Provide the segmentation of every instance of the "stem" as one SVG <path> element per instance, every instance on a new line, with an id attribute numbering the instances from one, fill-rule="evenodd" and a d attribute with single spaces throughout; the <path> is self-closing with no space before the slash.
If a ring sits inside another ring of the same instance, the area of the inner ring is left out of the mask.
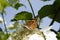
<path id="1" fill-rule="evenodd" d="M 42 31 L 42 34 L 44 38 L 44 40 L 46 40 L 46 37 Z"/>
<path id="2" fill-rule="evenodd" d="M 49 26 L 53 25 L 55 19 L 57 15 L 55 14 L 52 21 Z"/>
<path id="3" fill-rule="evenodd" d="M 3 14 L 3 10 L 1 14 L 4 22 L 4 24 L 3 22 L 5 29 L 6 33 L 8 33 L 5 22 L 4 15 Z"/>
<path id="4" fill-rule="evenodd" d="M 53 19 L 49 26 L 53 25 L 54 21 L 54 19 Z"/>
<path id="5" fill-rule="evenodd" d="M 35 18 L 35 16 L 33 8 L 30 2 L 30 0 L 28 0 L 30 6 L 33 13 L 33 17 Z"/>
<path id="6" fill-rule="evenodd" d="M 59 28 L 58 32 L 60 32 L 60 22 L 59 24 Z"/>
<path id="7" fill-rule="evenodd" d="M 34 12 L 33 8 L 30 2 L 30 0 L 28 0 L 30 6 L 33 14 L 33 18 L 36 18 Z M 37 23 L 37 28 L 40 29 L 38 24 Z"/>

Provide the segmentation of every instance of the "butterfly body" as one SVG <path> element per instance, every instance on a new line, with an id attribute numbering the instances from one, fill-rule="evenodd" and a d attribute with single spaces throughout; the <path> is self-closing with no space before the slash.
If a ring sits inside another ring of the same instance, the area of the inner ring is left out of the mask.
<path id="1" fill-rule="evenodd" d="M 25 25 L 26 28 L 30 30 L 32 30 L 36 28 L 36 20 L 34 18 L 33 20 L 29 20 Z"/>
<path id="2" fill-rule="evenodd" d="M 36 21 L 37 23 L 38 16 L 37 16 L 31 20 L 27 21 L 25 25 L 24 25 L 27 29 L 32 30 L 34 30 L 37 26 Z"/>

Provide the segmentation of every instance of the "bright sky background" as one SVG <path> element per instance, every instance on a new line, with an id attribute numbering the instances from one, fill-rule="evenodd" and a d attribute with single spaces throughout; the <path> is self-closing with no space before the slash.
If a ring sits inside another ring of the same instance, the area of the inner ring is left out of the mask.
<path id="1" fill-rule="evenodd" d="M 27 7 L 25 8 L 26 7 L 21 7 L 17 10 L 13 9 L 15 8 L 10 7 L 6 7 L 5 11 L 6 9 L 6 13 L 5 18 L 7 26 L 10 26 L 8 25 L 12 24 L 11 19 L 13 19 L 15 14 L 19 12 L 24 11 L 32 12 L 28 2 L 26 1 L 28 0 L 21 0 L 21 4 L 22 3 Z M 38 14 L 38 10 L 41 9 L 42 6 L 50 4 L 53 4 L 54 0 L 43 2 L 39 0 L 31 0 L 31 2 L 36 16 Z M 41 24 L 41 27 L 45 28 L 43 27 L 48 27 L 51 21 L 51 18 L 50 20 L 47 16 L 46 18 L 44 18 Z M 59 28 L 59 23 L 55 22 L 53 26 L 53 29 L 58 30 Z M 0 26 L 1 27 L 4 29 L 4 26 L 3 28 L 1 23 Z M 0 16 L 1 18 L 1 14 Z"/>

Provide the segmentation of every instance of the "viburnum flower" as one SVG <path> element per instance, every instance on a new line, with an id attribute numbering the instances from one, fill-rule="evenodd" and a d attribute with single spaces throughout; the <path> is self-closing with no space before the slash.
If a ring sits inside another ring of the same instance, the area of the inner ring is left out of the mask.
<path id="1" fill-rule="evenodd" d="M 29 40 L 44 40 L 44 37 L 42 35 L 34 34 L 30 36 Z"/>
<path id="2" fill-rule="evenodd" d="M 57 40 L 56 35 L 55 33 L 51 31 L 46 31 L 48 32 L 44 32 L 44 33 L 46 40 Z"/>
<path id="3" fill-rule="evenodd" d="M 53 26 L 51 26 L 44 29 L 39 30 L 42 31 L 45 36 L 46 40 L 57 40 L 56 36 L 57 36 L 54 32 L 50 30 L 52 27 Z"/>
<path id="4" fill-rule="evenodd" d="M 32 35 L 28 35 L 29 39 L 27 40 L 46 40 L 44 39 L 49 40 L 57 40 L 56 35 L 53 31 L 51 31 L 49 30 L 53 27 L 51 26 L 44 29 L 39 30 L 42 31 L 39 33 L 44 32 L 42 33 L 44 34 L 40 35 L 36 33 Z M 44 37 L 43 38 L 43 36 L 44 36 Z"/>
<path id="5" fill-rule="evenodd" d="M 25 29 L 24 30 L 19 32 L 18 30 L 15 34 L 12 34 L 16 36 L 14 36 L 11 38 L 12 40 L 57 40 L 56 35 L 53 31 L 50 30 L 52 28 L 52 26 L 51 27 L 48 27 L 44 29 L 40 29 L 40 30 L 36 28 L 36 29 L 34 29 L 32 32 L 31 31 L 28 31 L 28 29 Z M 16 35 L 15 34 L 16 34 Z"/>

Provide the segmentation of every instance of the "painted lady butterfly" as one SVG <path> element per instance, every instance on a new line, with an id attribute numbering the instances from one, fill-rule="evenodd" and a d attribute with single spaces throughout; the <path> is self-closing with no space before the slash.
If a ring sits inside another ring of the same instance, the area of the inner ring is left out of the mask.
<path id="1" fill-rule="evenodd" d="M 28 21 L 25 25 L 26 28 L 30 30 L 32 30 L 36 28 L 37 17 L 33 19 Z"/>

